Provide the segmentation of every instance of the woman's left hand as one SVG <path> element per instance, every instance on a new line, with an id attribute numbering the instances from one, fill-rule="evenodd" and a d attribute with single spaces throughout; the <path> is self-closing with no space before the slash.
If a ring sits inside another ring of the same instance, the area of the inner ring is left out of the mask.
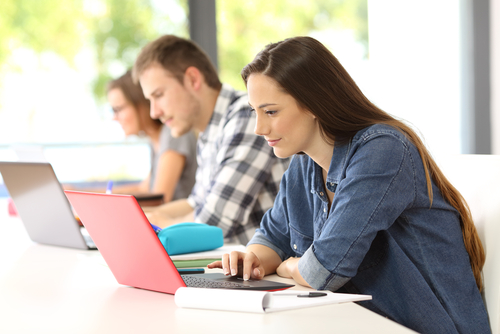
<path id="1" fill-rule="evenodd" d="M 290 257 L 279 265 L 276 271 L 276 272 L 280 277 L 289 278 L 293 278 L 293 273 L 298 270 L 298 263 L 300 259 L 301 258 Z"/>
<path id="2" fill-rule="evenodd" d="M 305 280 L 301 275 L 298 268 L 298 265 L 300 258 L 295 257 L 291 257 L 281 263 L 276 270 L 276 274 L 284 278 L 291 278 L 301 285 L 311 287 Z"/>

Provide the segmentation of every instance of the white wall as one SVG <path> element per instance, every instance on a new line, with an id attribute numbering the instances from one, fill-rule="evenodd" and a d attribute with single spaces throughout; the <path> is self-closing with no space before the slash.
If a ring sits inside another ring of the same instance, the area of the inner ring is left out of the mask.
<path id="1" fill-rule="evenodd" d="M 460 89 L 461 85 L 460 48 L 460 0 L 368 0 L 368 8 L 371 81 L 367 94 L 373 102 L 386 111 L 410 122 L 418 129 L 431 152 L 435 155 L 460 153 Z"/>
<path id="2" fill-rule="evenodd" d="M 492 115 L 491 119 L 492 123 L 492 154 L 500 154 L 500 2 L 497 0 L 490 0 L 490 24 L 491 28 L 490 32 L 491 46 L 490 50 L 491 54 L 491 105 Z"/>

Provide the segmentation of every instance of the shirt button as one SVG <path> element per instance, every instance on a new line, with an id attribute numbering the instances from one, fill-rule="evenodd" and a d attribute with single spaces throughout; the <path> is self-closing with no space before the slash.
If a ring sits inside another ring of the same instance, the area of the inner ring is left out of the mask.
<path id="1" fill-rule="evenodd" d="M 295 243 L 293 246 L 294 250 L 298 249 L 297 248 L 297 245 Z"/>
<path id="2" fill-rule="evenodd" d="M 327 209 L 325 207 L 324 210 L 325 214 L 327 211 Z"/>
<path id="3" fill-rule="evenodd" d="M 324 196 L 324 193 L 322 192 L 318 193 L 321 195 L 319 196 Z"/>

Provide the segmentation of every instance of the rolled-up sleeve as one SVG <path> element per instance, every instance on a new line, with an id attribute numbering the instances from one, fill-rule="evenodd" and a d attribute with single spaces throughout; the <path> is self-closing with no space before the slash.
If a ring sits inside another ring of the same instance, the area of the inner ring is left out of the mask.
<path id="1" fill-rule="evenodd" d="M 341 276 L 337 274 L 333 274 L 320 263 L 310 247 L 304 254 L 299 261 L 298 267 L 302 277 L 308 282 L 311 287 L 323 290 L 328 290 L 335 291 L 342 287 L 346 283 L 350 280 L 350 277 Z"/>

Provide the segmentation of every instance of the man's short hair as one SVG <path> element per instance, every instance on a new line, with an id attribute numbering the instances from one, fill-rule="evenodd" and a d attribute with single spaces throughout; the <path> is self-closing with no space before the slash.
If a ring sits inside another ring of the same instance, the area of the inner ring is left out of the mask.
<path id="1" fill-rule="evenodd" d="M 185 39 L 172 35 L 165 35 L 146 45 L 142 50 L 136 60 L 134 65 L 132 74 L 135 82 L 137 82 L 140 75 L 149 67 L 156 62 L 171 73 L 182 83 L 186 69 L 191 66 L 195 67 L 203 74 L 205 81 L 209 87 L 216 89 L 220 89 L 222 85 L 220 81 L 216 70 L 209 57 L 197 44 L 190 40 Z"/>

